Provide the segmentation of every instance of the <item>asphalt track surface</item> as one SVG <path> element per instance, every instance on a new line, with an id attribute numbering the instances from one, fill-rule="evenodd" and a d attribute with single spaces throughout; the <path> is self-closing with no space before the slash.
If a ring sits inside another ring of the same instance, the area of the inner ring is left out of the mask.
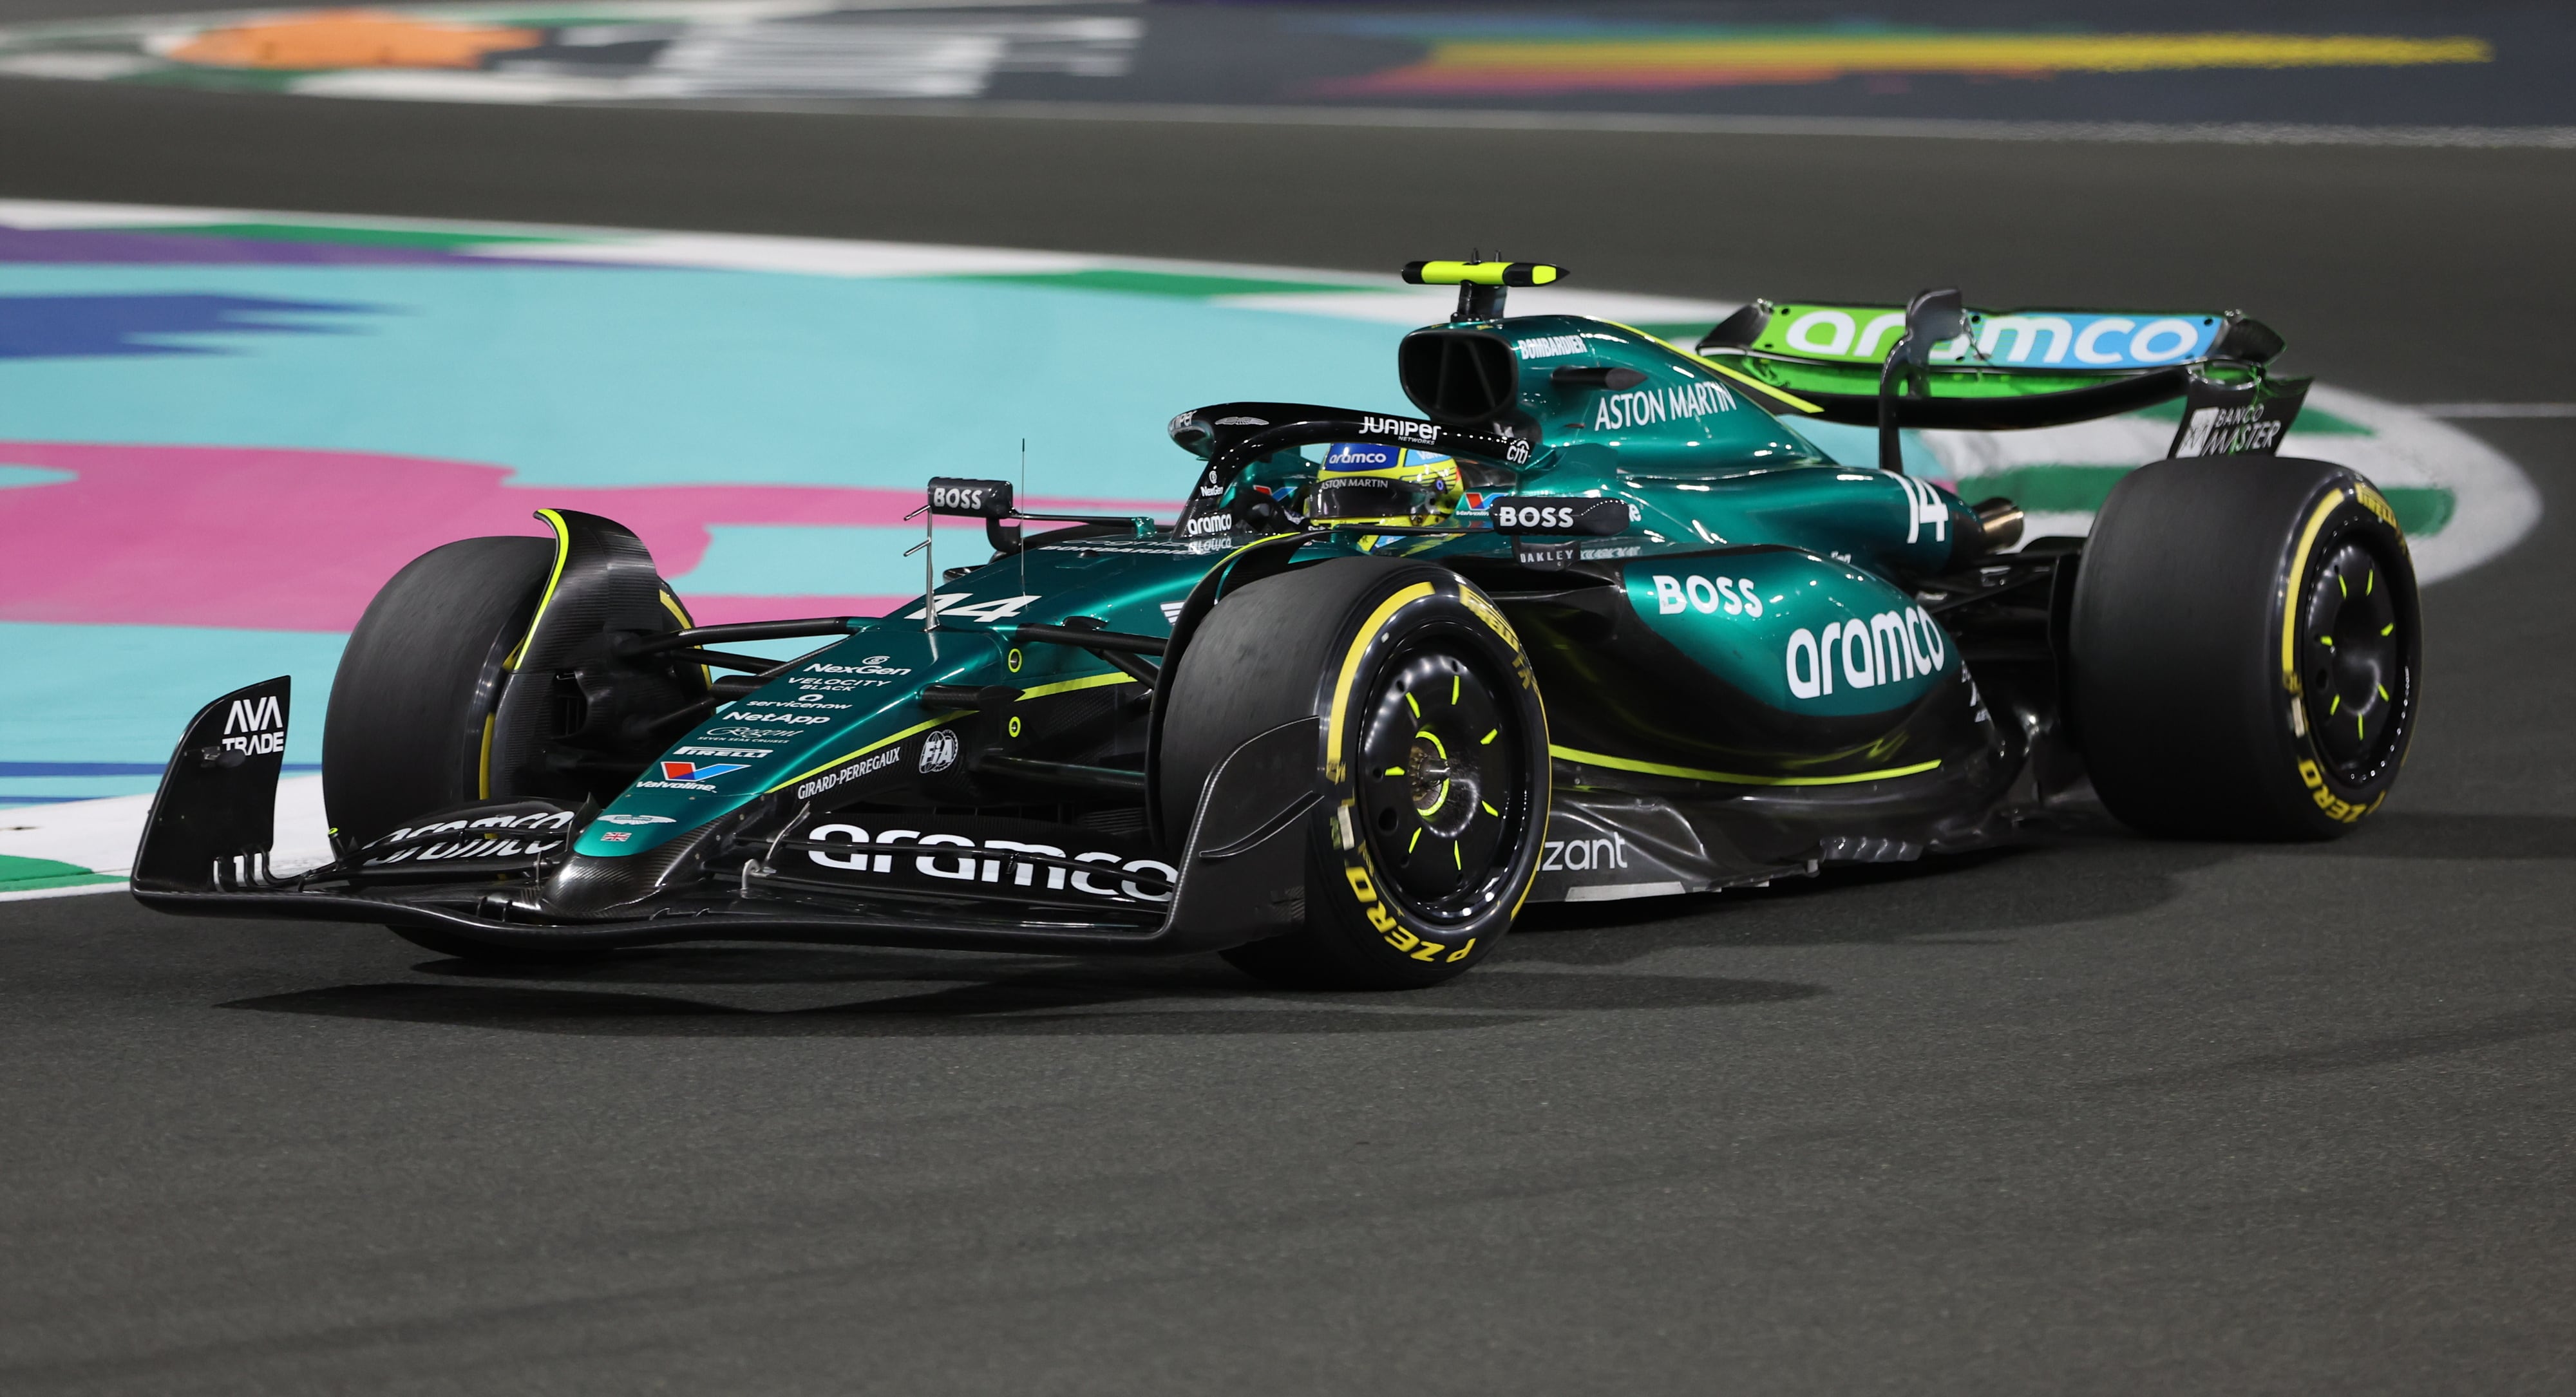
<path id="1" fill-rule="evenodd" d="M 2525 466 L 2548 513 L 2513 554 L 2427 593 L 2428 707 L 2406 780 L 2375 822 L 2341 845 L 2246 848 L 2075 834 L 2024 851 L 1715 898 L 1533 916 L 1490 966 L 1440 991 L 1387 997 L 1267 995 L 1212 961 L 1146 965 L 775 948 L 660 950 L 539 976 L 478 972 L 367 930 L 158 918 L 111 894 L 7 905 L 0 921 L 0 1389 L 23 1393 L 242 1392 L 2558 1392 L 2576 1377 L 2576 748 L 2565 697 L 2576 678 L 2576 421 L 2469 422 Z M 2053 146 L 416 107 L 0 82 L 0 194 L 999 243 L 1369 269 L 1473 246 L 1563 259 L 1594 285 L 1685 294 L 1893 296 L 1954 280 L 1980 301 L 2241 303 L 2289 332 L 2299 366 L 2399 401 L 2566 400 L 2576 162 L 2563 152 Z"/>

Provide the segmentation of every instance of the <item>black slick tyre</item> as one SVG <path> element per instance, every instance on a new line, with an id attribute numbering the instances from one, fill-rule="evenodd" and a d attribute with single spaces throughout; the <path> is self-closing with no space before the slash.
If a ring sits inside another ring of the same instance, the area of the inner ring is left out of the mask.
<path id="1" fill-rule="evenodd" d="M 400 826 L 406 819 L 480 799 L 486 725 L 498 701 L 507 657 L 528 631 L 556 555 L 552 540 L 533 537 L 479 537 L 446 544 L 412 561 L 378 592 L 353 633 L 334 678 L 324 726 L 322 767 L 326 812 L 340 847 L 353 848 Z M 436 931 L 393 928 L 398 936 L 441 954 L 494 961 L 537 958 Z"/>
<path id="2" fill-rule="evenodd" d="M 2269 840 L 2323 839 L 2345 833 L 2381 806 L 2403 765 L 2420 703 L 2421 620 L 2410 554 L 2387 501 L 2366 480 L 2342 466 L 2292 458 L 2234 456 L 2158 461 L 2125 477 L 2101 510 L 2080 563 L 2069 624 L 2067 693 L 2073 727 L 2099 796 L 2114 815 L 2143 832 L 2181 838 Z"/>
<path id="3" fill-rule="evenodd" d="M 1325 797 L 1307 835 L 1305 921 L 1296 932 L 1227 951 L 1230 962 L 1265 982 L 1305 988 L 1388 989 L 1423 987 L 1452 978 L 1485 958 L 1508 930 L 1538 870 L 1549 799 L 1549 755 L 1544 712 L 1527 655 L 1498 609 L 1471 584 L 1444 568 L 1378 557 L 1334 559 L 1247 585 L 1216 606 L 1197 630 L 1168 684 L 1158 779 L 1165 811 L 1194 811 L 1209 772 L 1247 738 L 1302 717 L 1317 718 L 1317 768 Z"/>

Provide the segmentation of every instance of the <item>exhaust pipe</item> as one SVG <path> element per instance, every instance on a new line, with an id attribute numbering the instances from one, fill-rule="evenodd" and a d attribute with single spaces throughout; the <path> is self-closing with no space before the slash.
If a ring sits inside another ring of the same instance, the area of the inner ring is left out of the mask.
<path id="1" fill-rule="evenodd" d="M 2002 553 L 2020 542 L 2024 531 L 2025 513 L 2009 499 L 1998 497 L 1979 502 L 1972 509 L 1978 520 L 1985 553 Z"/>

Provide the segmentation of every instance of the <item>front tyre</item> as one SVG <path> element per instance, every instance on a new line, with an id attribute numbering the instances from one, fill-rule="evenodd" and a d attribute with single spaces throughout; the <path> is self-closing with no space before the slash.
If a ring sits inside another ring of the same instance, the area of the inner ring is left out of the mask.
<path id="1" fill-rule="evenodd" d="M 2069 632 L 2070 713 L 2096 789 L 2113 814 L 2142 831 L 2176 837 L 2275 840 L 2333 838 L 2377 810 L 2396 779 L 2412 737 L 2420 695 L 2421 621 L 2410 554 L 2386 500 L 2360 475 L 2325 462 L 2239 456 L 2164 461 L 2140 468 L 2115 488 L 2097 520 L 2079 568 Z"/>
<path id="2" fill-rule="evenodd" d="M 1453 978 L 1484 958 L 1509 928 L 1537 872 L 1550 795 L 1546 720 L 1531 667 L 1515 633 L 1487 597 L 1448 569 L 1380 557 L 1339 558 L 1250 584 L 1213 609 L 1194 636 L 1168 686 L 1159 770 L 1165 811 L 1194 811 L 1208 773 L 1247 738 L 1302 717 L 1318 718 L 1318 768 L 1327 797 L 1307 843 L 1306 921 L 1296 932 L 1226 952 L 1233 964 L 1266 982 L 1309 988 L 1392 989 L 1428 986 Z"/>
<path id="3" fill-rule="evenodd" d="M 507 674 L 505 662 L 528 631 L 551 572 L 556 546 L 545 538 L 508 536 L 464 539 L 437 547 L 404 567 L 373 598 L 342 654 L 326 712 L 322 767 L 326 814 L 343 847 L 357 847 L 418 816 L 479 799 L 487 793 L 488 730 Z"/>
<path id="4" fill-rule="evenodd" d="M 489 734 L 511 652 L 525 636 L 545 590 L 556 552 L 552 541 L 537 537 L 499 536 L 464 539 L 437 547 L 404 567 L 372 600 L 342 654 L 325 717 L 322 764 L 325 811 L 341 848 L 355 848 L 421 815 L 471 802 L 486 795 Z M 392 927 L 402 939 L 442 955 L 498 963 L 543 963 L 578 958 L 573 952 L 526 952 L 432 929 Z"/>

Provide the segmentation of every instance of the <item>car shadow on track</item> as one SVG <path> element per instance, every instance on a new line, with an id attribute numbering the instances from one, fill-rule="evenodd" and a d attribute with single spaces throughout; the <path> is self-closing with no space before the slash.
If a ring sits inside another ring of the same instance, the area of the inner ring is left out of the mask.
<path id="1" fill-rule="evenodd" d="M 1750 888 L 1678 898 L 1532 907 L 1495 960 L 1590 966 L 1618 965 L 1679 947 L 1869 944 L 1929 948 L 1993 944 L 2020 930 L 2101 920 L 2146 911 L 2175 897 L 2183 876 L 2250 856 L 2347 860 L 2576 859 L 2576 817 L 2421 813 L 2386 811 L 2342 840 L 2305 844 L 2215 844 L 2144 839 L 2111 826 L 2038 836 L 2026 844 L 1899 864 L 1852 866 Z"/>
<path id="2" fill-rule="evenodd" d="M 1994 944 L 2021 930 L 2117 918 L 2170 901 L 2182 876 L 2255 853 L 2302 858 L 2565 859 L 2576 846 L 2576 819 L 2393 812 L 2341 842 L 2318 845 L 2239 846 L 2157 842 L 2107 832 L 2052 836 L 2015 848 L 1785 879 L 1767 887 L 1682 898 L 1533 907 L 1489 964 L 1443 987 L 1401 994 L 1301 994 L 1266 990 L 1213 956 L 1167 961 L 1038 960 L 865 949 L 753 946 L 659 948 L 613 953 L 575 964 L 520 968 L 441 959 L 416 967 L 429 980 L 342 985 L 234 1001 L 223 1007 L 269 1012 L 609 1036 L 1135 1036 L 1436 1032 L 1522 1023 L 1570 1013 L 1763 1005 L 1824 995 L 1822 985 L 1614 969 L 1669 950 L 1864 944 L 1935 951 Z M 820 988 L 846 987 L 854 997 L 822 1005 L 781 1003 Z"/>
<path id="3" fill-rule="evenodd" d="M 447 983 L 390 982 L 346 985 L 233 1001 L 222 1007 L 260 1011 L 609 1036 L 874 1036 L 878 1037 L 1335 1034 L 1451 1031 L 1526 1022 L 1569 1012 L 1714 1007 L 1784 1002 L 1823 993 L 1809 984 L 1696 976 L 1489 969 L 1436 988 L 1397 995 L 1296 993 L 1263 990 L 1213 956 L 1164 963 L 1051 961 L 994 974 L 993 961 L 809 948 L 721 947 L 640 950 L 610 954 L 588 964 L 510 970 L 450 960 L 418 967 Z M 748 990 L 755 1001 L 815 985 L 864 985 L 894 991 L 837 1003 L 784 1007 L 638 990 L 635 985 Z"/>
<path id="4" fill-rule="evenodd" d="M 1829 868 L 1817 876 L 1784 878 L 1769 885 L 1677 898 L 1535 907 L 1526 912 L 1497 960 L 1593 966 L 1612 965 L 1683 947 L 1785 947 L 1860 944 L 1931 948 L 1996 944 L 2017 930 L 2106 919 L 2150 909 L 2175 897 L 2178 876 L 2226 861 L 2240 852 L 2227 846 L 2154 843 L 2118 834 L 2049 835 L 2032 843 L 1905 863 Z"/>

